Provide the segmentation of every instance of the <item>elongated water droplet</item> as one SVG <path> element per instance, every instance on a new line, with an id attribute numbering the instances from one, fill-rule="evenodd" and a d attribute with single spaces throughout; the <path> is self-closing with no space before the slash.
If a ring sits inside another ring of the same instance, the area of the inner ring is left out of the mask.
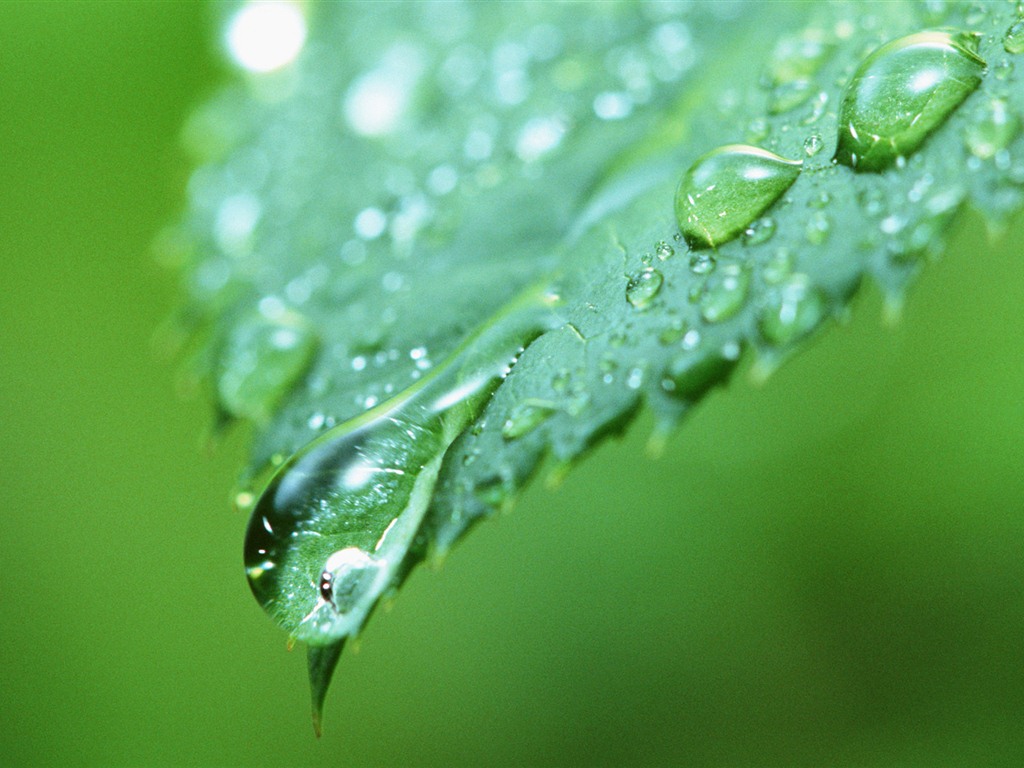
<path id="1" fill-rule="evenodd" d="M 523 347 L 547 328 L 558 324 L 549 308 L 555 300 L 546 293 L 529 292 L 495 318 L 409 389 L 363 414 L 322 434 L 285 462 L 274 475 L 252 510 L 245 541 L 245 566 L 250 585 L 260 605 L 294 638 L 316 646 L 330 645 L 358 631 L 378 599 L 400 579 L 404 562 L 426 511 L 442 458 L 450 445 L 474 420 Z"/>
<path id="2" fill-rule="evenodd" d="M 233 416 L 261 421 L 269 417 L 281 400 L 306 372 L 313 360 L 318 344 L 316 335 L 310 325 L 302 316 L 275 306 L 267 311 L 252 314 L 233 327 L 224 343 L 219 359 L 216 381 L 218 397 L 222 407 Z"/>
<path id="3" fill-rule="evenodd" d="M 711 323 L 721 322 L 735 316 L 744 305 L 749 291 L 750 281 L 750 272 L 736 263 L 725 266 L 708 280 L 700 305 L 701 315 L 706 322 Z"/>
<path id="4" fill-rule="evenodd" d="M 762 336 L 770 343 L 776 345 L 788 344 L 804 336 L 816 327 L 824 316 L 827 305 L 824 295 L 814 286 L 806 275 L 796 274 L 790 276 L 770 297 L 761 314 L 759 323 Z"/>
<path id="5" fill-rule="evenodd" d="M 518 438 L 531 432 L 550 417 L 555 411 L 555 405 L 549 402 L 538 400 L 527 400 L 515 406 L 502 426 L 502 436 L 506 439 L 510 440 Z"/>
<path id="6" fill-rule="evenodd" d="M 678 358 L 669 365 L 661 382 L 662 389 L 675 398 L 687 403 L 696 402 L 709 390 L 715 386 L 724 384 L 737 363 L 738 355 L 727 355 L 723 350 L 709 350 L 707 354 L 692 354 Z"/>
<path id="7" fill-rule="evenodd" d="M 1005 149 L 1016 136 L 1020 127 L 1020 123 L 1016 115 L 1009 110 L 1006 102 L 1000 99 L 994 99 L 987 104 L 977 119 L 966 127 L 964 136 L 966 145 L 971 153 L 982 159 L 989 159 L 1001 150 Z"/>
<path id="8" fill-rule="evenodd" d="M 883 171 L 916 150 L 924 141 L 980 84 L 986 65 L 977 53 L 977 38 L 969 34 L 945 30 L 919 32 L 890 42 L 870 54 L 858 68 L 845 91 L 840 112 L 840 126 L 836 160 L 859 171 Z"/>
<path id="9" fill-rule="evenodd" d="M 675 200 L 675 213 L 682 233 L 693 248 L 716 247 L 734 238 L 782 196 L 798 177 L 801 166 L 800 162 L 787 160 L 766 150 L 746 145 L 727 145 L 712 151 L 697 160 L 683 177 L 677 189 Z"/>
<path id="10" fill-rule="evenodd" d="M 829 219 L 824 213 L 817 211 L 808 218 L 805 228 L 805 234 L 808 242 L 818 246 L 827 240 L 831 230 L 831 224 Z"/>
<path id="11" fill-rule="evenodd" d="M 1024 53 L 1024 19 L 1020 19 L 1008 28 L 1003 39 L 1003 45 L 1005 50 L 1012 54 L 1017 54 Z"/>
<path id="12" fill-rule="evenodd" d="M 628 281 L 626 291 L 626 298 L 632 306 L 638 309 L 643 309 L 647 308 L 660 291 L 663 284 L 664 277 L 659 270 L 649 268 L 643 270 Z"/>

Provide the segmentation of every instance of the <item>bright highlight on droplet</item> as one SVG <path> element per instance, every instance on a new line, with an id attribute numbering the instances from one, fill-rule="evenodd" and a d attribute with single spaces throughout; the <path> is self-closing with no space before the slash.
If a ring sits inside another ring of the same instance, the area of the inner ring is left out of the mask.
<path id="1" fill-rule="evenodd" d="M 306 40 L 307 30 L 304 14 L 296 3 L 285 0 L 258 0 L 247 3 L 232 16 L 228 24 L 225 39 L 228 50 L 232 58 L 240 67 L 253 72 L 262 73 L 276 70 L 292 62 L 299 54 Z"/>

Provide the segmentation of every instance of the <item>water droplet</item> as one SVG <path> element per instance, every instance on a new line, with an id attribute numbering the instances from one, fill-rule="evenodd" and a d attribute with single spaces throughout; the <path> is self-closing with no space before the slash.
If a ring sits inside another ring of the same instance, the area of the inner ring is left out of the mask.
<path id="1" fill-rule="evenodd" d="M 704 291 L 700 305 L 701 315 L 706 322 L 711 323 L 721 322 L 735 316 L 743 306 L 747 298 L 750 284 L 750 274 L 748 270 L 736 264 L 730 264 L 725 266 L 710 277 Z"/>
<path id="2" fill-rule="evenodd" d="M 1012 61 L 1005 59 L 995 64 L 993 68 L 993 73 L 997 80 L 1004 81 L 1008 79 L 1013 73 L 1014 69 L 1014 65 Z"/>
<path id="3" fill-rule="evenodd" d="M 767 138 L 770 132 L 770 128 L 767 120 L 762 117 L 752 119 L 748 124 L 744 136 L 747 142 L 758 143 Z"/>
<path id="4" fill-rule="evenodd" d="M 805 153 L 808 157 L 812 157 L 820 152 L 824 147 L 824 142 L 821 136 L 812 133 L 803 143 L 803 148 Z"/>
<path id="5" fill-rule="evenodd" d="M 780 248 L 773 254 L 764 265 L 762 271 L 762 275 L 765 282 L 770 285 L 780 283 L 784 280 L 792 273 L 793 267 L 793 257 L 791 251 L 786 248 Z"/>
<path id="6" fill-rule="evenodd" d="M 768 113 L 774 115 L 782 114 L 797 108 L 806 102 L 814 92 L 813 83 L 807 80 L 794 80 L 779 85 L 772 89 L 768 102 Z"/>
<path id="7" fill-rule="evenodd" d="M 1024 53 L 1024 19 L 1019 19 L 1007 29 L 1003 39 L 1003 44 L 1004 48 L 1008 53 L 1015 54 Z"/>
<path id="8" fill-rule="evenodd" d="M 870 54 L 858 68 L 845 91 L 839 117 L 840 131 L 835 159 L 859 171 L 883 171 L 917 149 L 932 132 L 979 86 L 986 64 L 977 54 L 977 38 L 969 34 L 943 30 L 921 32 L 889 42 Z"/>
<path id="9" fill-rule="evenodd" d="M 672 246 L 665 241 L 662 240 L 657 243 L 655 249 L 657 255 L 660 260 L 664 261 L 672 257 L 675 252 Z"/>
<path id="10" fill-rule="evenodd" d="M 696 402 L 709 390 L 715 386 L 724 384 L 737 363 L 738 355 L 727 356 L 720 350 L 712 350 L 703 355 L 693 354 L 678 358 L 670 364 L 661 381 L 662 388 L 669 394 L 686 403 Z"/>
<path id="11" fill-rule="evenodd" d="M 549 402 L 538 400 L 527 400 L 514 406 L 508 417 L 502 426 L 501 431 L 503 437 L 508 440 L 516 439 L 531 432 L 548 419 L 555 411 L 555 405 Z"/>
<path id="12" fill-rule="evenodd" d="M 716 247 L 738 236 L 755 219 L 765 212 L 794 183 L 800 172 L 800 163 L 788 160 L 760 148 L 744 145 L 726 145 L 699 158 L 683 177 L 677 189 L 675 200 L 675 213 L 682 232 L 693 248 Z"/>
<path id="13" fill-rule="evenodd" d="M 759 324 L 762 336 L 770 343 L 776 345 L 787 344 L 803 337 L 816 327 L 824 316 L 827 306 L 827 302 L 823 294 L 814 286 L 806 275 L 796 274 L 789 277 L 770 296 L 760 315 Z"/>
<path id="14" fill-rule="evenodd" d="M 260 421 L 268 419 L 281 400 L 307 371 L 313 360 L 318 344 L 316 335 L 311 326 L 302 316 L 285 309 L 275 302 L 265 302 L 265 310 L 248 316 L 232 328 L 221 350 L 217 367 L 216 384 L 219 401 L 225 411 L 235 416 Z"/>
<path id="15" fill-rule="evenodd" d="M 626 291 L 626 298 L 633 307 L 641 310 L 647 308 L 660 291 L 663 284 L 663 276 L 659 270 L 648 268 L 635 275 L 628 281 Z"/>
<path id="16" fill-rule="evenodd" d="M 819 245 L 823 243 L 827 240 L 831 230 L 831 224 L 829 218 L 823 213 L 819 211 L 811 215 L 808 219 L 805 229 L 805 235 L 808 242 L 815 245 Z"/>
<path id="17" fill-rule="evenodd" d="M 680 318 L 676 317 L 670 321 L 668 326 L 662 330 L 658 337 L 661 344 L 666 345 L 670 345 L 675 344 L 681 341 L 689 328 L 686 322 Z"/>
<path id="18" fill-rule="evenodd" d="M 690 270 L 695 274 L 700 275 L 707 275 L 715 269 L 716 263 L 714 256 L 709 253 L 704 253 L 698 252 L 692 254 L 689 261 Z"/>
<path id="19" fill-rule="evenodd" d="M 376 407 L 321 434 L 281 465 L 255 503 L 246 533 L 245 564 L 250 586 L 260 605 L 294 638 L 317 646 L 332 643 L 357 632 L 380 597 L 395 585 L 424 519 L 443 457 L 454 440 L 472 425 L 524 346 L 539 334 L 562 323 L 549 311 L 555 299 L 546 292 L 530 292 L 523 295 L 467 340 L 455 354 L 423 375 L 414 385 Z"/>
<path id="20" fill-rule="evenodd" d="M 995 99 L 988 103 L 974 121 L 965 128 L 965 143 L 971 153 L 982 159 L 988 159 L 1007 147 L 1017 134 L 1020 126 L 1017 116 L 1008 110 L 1006 101 Z"/>
<path id="21" fill-rule="evenodd" d="M 771 239 L 776 230 L 776 223 L 774 219 L 770 217 L 763 217 L 756 220 L 745 230 L 743 240 L 746 245 L 751 246 L 759 245 L 766 242 Z"/>
<path id="22" fill-rule="evenodd" d="M 790 36 L 782 38 L 772 51 L 765 77 L 768 83 L 774 85 L 806 80 L 815 75 L 829 55 L 833 47 L 822 30 L 809 29 L 797 36 Z"/>

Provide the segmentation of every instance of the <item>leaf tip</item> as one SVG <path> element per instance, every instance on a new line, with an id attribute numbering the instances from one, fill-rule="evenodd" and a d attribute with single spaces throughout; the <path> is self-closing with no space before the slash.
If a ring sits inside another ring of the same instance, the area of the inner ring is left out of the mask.
<path id="1" fill-rule="evenodd" d="M 325 699 L 336 667 L 345 643 L 345 637 L 331 645 L 325 646 L 308 646 L 307 651 L 307 658 L 311 693 L 312 723 L 315 735 L 319 739 L 322 734 L 322 716 Z"/>

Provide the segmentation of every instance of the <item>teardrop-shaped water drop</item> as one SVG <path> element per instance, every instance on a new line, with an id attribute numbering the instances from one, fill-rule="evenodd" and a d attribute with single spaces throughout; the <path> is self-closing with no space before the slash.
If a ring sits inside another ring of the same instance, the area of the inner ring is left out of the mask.
<path id="1" fill-rule="evenodd" d="M 637 309 L 644 309 L 648 307 L 660 291 L 664 280 L 662 273 L 656 269 L 648 268 L 635 275 L 627 282 L 626 297 L 629 303 Z"/>
<path id="2" fill-rule="evenodd" d="M 280 308 L 249 315 L 232 328 L 222 347 L 218 362 L 216 380 L 218 398 L 222 408 L 233 416 L 260 421 L 266 420 L 287 393 L 309 369 L 318 346 L 317 336 L 306 319 L 299 314 Z"/>
<path id="3" fill-rule="evenodd" d="M 555 411 L 555 405 L 549 402 L 538 400 L 526 400 L 513 407 L 501 430 L 503 437 L 509 441 L 523 436 L 533 431 L 550 417 Z"/>
<path id="4" fill-rule="evenodd" d="M 321 435 L 285 462 L 275 473 L 253 508 L 245 539 L 245 566 L 251 589 L 262 607 L 294 638 L 318 646 L 333 644 L 358 631 L 380 596 L 396 583 L 428 506 L 441 461 L 452 442 L 477 418 L 491 394 L 525 346 L 544 330 L 560 324 L 550 308 L 555 299 L 545 292 L 528 292 L 480 330 L 449 357 L 404 392 Z"/>
<path id="5" fill-rule="evenodd" d="M 835 160 L 859 171 L 881 172 L 916 150 L 925 140 L 979 85 L 987 63 L 977 54 L 977 38 L 970 34 L 947 30 L 919 32 L 890 42 L 877 49 L 862 62 L 846 88 L 840 110 L 838 143 Z"/>
<path id="6" fill-rule="evenodd" d="M 815 328 L 824 316 L 827 305 L 824 295 L 814 286 L 806 275 L 796 274 L 791 276 L 773 292 L 761 313 L 759 323 L 762 336 L 770 343 L 776 345 L 784 345 L 803 337 Z"/>
<path id="7" fill-rule="evenodd" d="M 1007 29 L 1003 39 L 1003 45 L 1005 50 L 1012 54 L 1017 54 L 1024 53 L 1024 19 L 1019 19 Z"/>
<path id="8" fill-rule="evenodd" d="M 800 175 L 801 162 L 788 160 L 766 150 L 747 145 L 727 145 L 712 151 L 698 159 L 682 178 L 675 195 L 675 213 L 682 233 L 693 248 L 716 247 L 736 237 L 784 194 Z"/>

